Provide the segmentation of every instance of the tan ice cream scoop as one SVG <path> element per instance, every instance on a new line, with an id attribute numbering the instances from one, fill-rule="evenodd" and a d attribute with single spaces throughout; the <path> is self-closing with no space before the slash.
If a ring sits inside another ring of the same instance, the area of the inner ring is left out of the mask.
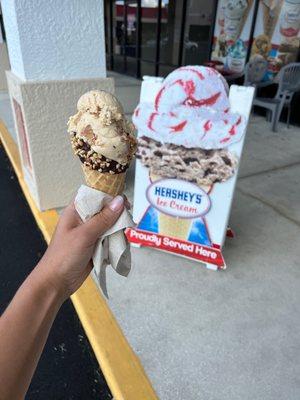
<path id="1" fill-rule="evenodd" d="M 78 101 L 77 106 L 78 112 L 73 116 L 71 116 L 68 122 L 68 132 L 87 143 L 94 152 L 111 160 L 113 160 L 122 165 L 127 165 L 130 161 L 135 151 L 136 145 L 135 137 L 133 136 L 134 128 L 133 124 L 126 119 L 123 108 L 114 95 L 104 91 L 93 90 L 82 95 Z"/>

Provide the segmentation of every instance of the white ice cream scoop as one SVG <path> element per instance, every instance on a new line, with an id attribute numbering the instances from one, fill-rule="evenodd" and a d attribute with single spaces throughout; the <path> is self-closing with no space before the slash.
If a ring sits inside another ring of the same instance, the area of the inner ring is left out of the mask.
<path id="1" fill-rule="evenodd" d="M 150 102 L 142 101 L 137 107 L 133 116 L 133 121 L 137 128 L 142 134 L 160 142 L 171 143 L 189 148 L 198 147 L 204 149 L 217 149 L 226 147 L 235 142 L 239 141 L 244 134 L 246 122 L 244 118 L 238 114 L 230 112 L 230 105 L 228 97 L 228 86 L 222 75 L 212 68 L 200 66 L 186 66 L 173 71 L 164 81 L 154 100 Z"/>

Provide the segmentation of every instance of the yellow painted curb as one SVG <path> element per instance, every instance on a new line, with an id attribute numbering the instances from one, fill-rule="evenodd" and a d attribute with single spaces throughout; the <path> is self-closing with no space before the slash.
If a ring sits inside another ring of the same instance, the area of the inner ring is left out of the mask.
<path id="1" fill-rule="evenodd" d="M 101 294 L 92 278 L 88 277 L 79 290 L 71 296 L 71 299 L 81 322 L 108 384 L 113 395 L 116 400 L 156 400 L 158 399 L 151 385 L 137 356 L 136 356 L 122 332 L 107 303 Z M 42 212 L 38 210 L 30 194 L 23 177 L 19 153 L 17 146 L 1 120 L 0 121 L 0 139 L 12 164 L 24 194 L 36 221 L 47 243 L 49 243 L 59 218 L 58 213 L 54 210 Z"/>

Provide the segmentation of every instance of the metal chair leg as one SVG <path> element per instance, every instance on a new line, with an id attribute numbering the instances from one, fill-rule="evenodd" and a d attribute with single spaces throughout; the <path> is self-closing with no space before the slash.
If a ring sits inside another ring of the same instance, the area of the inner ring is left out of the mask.
<path id="1" fill-rule="evenodd" d="M 279 111 L 279 107 L 278 105 L 274 111 L 273 111 L 272 115 L 272 119 L 271 123 L 272 129 L 273 132 L 277 132 L 278 122 L 280 114 Z"/>
<path id="2" fill-rule="evenodd" d="M 291 104 L 289 104 L 288 107 L 287 122 L 287 128 L 289 129 L 290 118 L 291 110 Z"/>
<path id="3" fill-rule="evenodd" d="M 274 112 L 274 113 L 272 121 L 272 130 L 275 132 L 277 132 L 278 123 L 285 103 L 285 98 L 284 96 L 281 100 L 281 101 L 277 106 Z"/>

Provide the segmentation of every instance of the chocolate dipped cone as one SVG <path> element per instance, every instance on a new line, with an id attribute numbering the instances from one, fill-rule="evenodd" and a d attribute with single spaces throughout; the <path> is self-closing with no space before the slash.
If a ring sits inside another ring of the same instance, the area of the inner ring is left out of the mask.
<path id="1" fill-rule="evenodd" d="M 119 102 L 112 94 L 102 91 L 95 90 L 86 93 L 80 97 L 77 106 L 78 111 L 75 115 L 70 117 L 68 124 L 68 128 L 74 153 L 78 156 L 81 162 L 87 186 L 114 196 L 122 193 L 125 185 L 125 175 L 136 149 L 136 140 L 134 136 L 134 126 L 126 119 L 122 105 Z"/>

